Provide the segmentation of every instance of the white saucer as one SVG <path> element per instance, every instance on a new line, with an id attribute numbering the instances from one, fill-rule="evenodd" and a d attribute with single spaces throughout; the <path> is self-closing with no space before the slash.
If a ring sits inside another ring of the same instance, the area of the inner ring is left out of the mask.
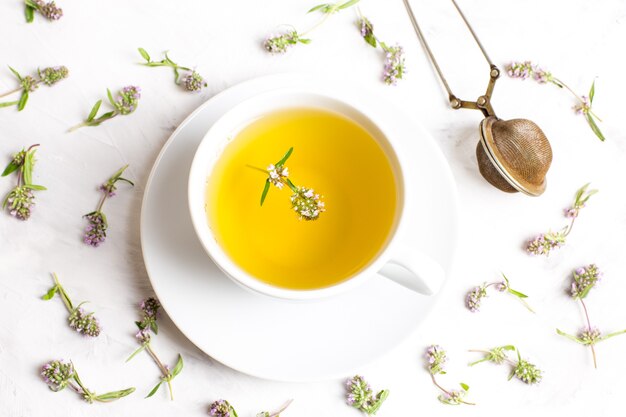
<path id="1" fill-rule="evenodd" d="M 401 240 L 421 248 L 450 272 L 457 240 L 457 202 L 454 182 L 448 164 L 427 131 L 401 111 L 377 96 L 320 81 L 301 75 L 277 75 L 252 80 L 233 87 L 215 96 L 197 109 L 179 126 L 162 149 L 151 172 L 143 199 L 141 219 L 141 238 L 144 261 L 155 292 L 174 323 L 198 347 L 217 361 L 244 373 L 267 379 L 287 381 L 308 381 L 347 377 L 356 369 L 376 359 L 396 346 L 409 336 L 425 318 L 437 298 L 419 295 L 381 277 L 370 280 L 350 293 L 324 300 L 299 303 L 278 300 L 246 291 L 235 284 L 216 267 L 205 253 L 194 232 L 187 205 L 188 172 L 195 150 L 208 129 L 222 114 L 243 100 L 265 91 L 292 86 L 305 86 L 313 91 L 346 94 L 370 107 L 379 114 L 393 121 L 397 129 L 394 134 L 403 135 L 405 147 L 397 152 L 409 152 L 413 159 L 413 186 L 407 189 L 407 219 Z"/>

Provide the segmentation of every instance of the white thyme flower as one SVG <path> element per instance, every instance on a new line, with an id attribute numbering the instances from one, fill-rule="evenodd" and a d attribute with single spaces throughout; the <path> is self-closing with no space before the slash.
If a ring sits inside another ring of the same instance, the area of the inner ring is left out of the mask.
<path id="1" fill-rule="evenodd" d="M 282 165 L 277 166 L 270 164 L 267 169 L 269 176 L 269 181 L 280 190 L 284 187 L 284 180 L 289 176 L 288 168 Z"/>

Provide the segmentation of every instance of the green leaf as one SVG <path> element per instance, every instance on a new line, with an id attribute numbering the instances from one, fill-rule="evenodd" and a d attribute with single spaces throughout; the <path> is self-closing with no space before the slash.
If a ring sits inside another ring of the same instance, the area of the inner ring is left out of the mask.
<path id="1" fill-rule="evenodd" d="M 345 9 L 350 7 L 358 3 L 361 0 L 350 0 L 344 3 L 339 6 L 338 7 L 339 10 Z"/>
<path id="2" fill-rule="evenodd" d="M 145 398 L 148 398 L 154 395 L 158 390 L 163 382 L 162 379 L 149 393 Z"/>
<path id="3" fill-rule="evenodd" d="M 589 93 L 589 97 L 590 105 L 594 102 L 593 101 L 595 93 L 595 80 L 594 80 L 590 89 Z"/>
<path id="4" fill-rule="evenodd" d="M 27 103 L 29 97 L 29 93 L 27 91 L 23 91 L 23 92 L 18 103 L 18 111 L 22 111 L 25 107 Z"/>
<path id="5" fill-rule="evenodd" d="M 333 5 L 326 3 L 328 4 L 320 4 L 310 9 L 307 13 L 311 13 L 319 10 L 322 11 L 324 11 L 321 9 L 327 9 Z"/>
<path id="6" fill-rule="evenodd" d="M 376 38 L 372 33 L 368 33 L 364 38 L 365 41 L 370 45 L 375 48 L 377 47 L 377 42 Z"/>
<path id="7" fill-rule="evenodd" d="M 528 296 L 522 293 L 511 288 L 510 289 L 509 287 L 508 292 L 520 298 L 528 298 Z"/>
<path id="8" fill-rule="evenodd" d="M 516 349 L 517 348 L 513 345 L 506 345 L 501 347 L 503 350 L 510 351 L 515 351 Z"/>
<path id="9" fill-rule="evenodd" d="M 34 20 L 34 13 L 35 9 L 32 6 L 28 5 L 28 1 L 27 4 L 25 8 L 25 14 L 26 22 L 28 23 L 32 23 Z"/>
<path id="10" fill-rule="evenodd" d="M 376 414 L 379 410 L 385 400 L 388 398 L 389 394 L 389 390 L 383 390 L 378 393 L 376 397 L 376 401 L 372 406 L 367 408 L 367 414 Z"/>
<path id="11" fill-rule="evenodd" d="M 138 354 L 144 350 L 145 350 L 146 346 L 147 345 L 142 345 L 131 354 L 126 360 L 126 362 L 128 362 L 132 359 Z"/>
<path id="12" fill-rule="evenodd" d="M 124 171 L 128 168 L 129 164 L 127 164 L 119 169 L 110 177 L 109 181 L 116 181 L 120 178 Z"/>
<path id="13" fill-rule="evenodd" d="M 562 330 L 556 329 L 557 334 L 558 334 L 567 338 L 578 343 L 583 344 L 585 343 L 577 337 L 574 336 L 561 331 Z"/>
<path id="14" fill-rule="evenodd" d="M 311 43 L 311 39 L 299 38 L 298 41 L 299 42 L 303 44 L 307 44 Z"/>
<path id="15" fill-rule="evenodd" d="M 34 155 L 34 150 L 26 153 L 24 157 L 24 161 L 22 169 L 24 184 L 27 185 L 32 184 L 32 174 Z"/>
<path id="16" fill-rule="evenodd" d="M 604 136 L 595 122 L 592 116 L 588 113 L 585 116 L 589 125 L 590 126 L 592 130 L 601 141 L 605 141 L 605 137 Z"/>
<path id="17" fill-rule="evenodd" d="M 23 187 L 26 188 L 34 190 L 41 191 L 47 190 L 47 188 L 43 186 L 39 185 L 31 184 L 24 184 Z"/>
<path id="18" fill-rule="evenodd" d="M 152 322 L 151 320 L 150 326 L 151 330 L 156 334 L 158 334 L 158 325 L 154 319 Z"/>
<path id="19" fill-rule="evenodd" d="M 111 92 L 110 89 L 107 88 L 107 95 L 110 103 L 115 107 L 116 104 Z"/>
<path id="20" fill-rule="evenodd" d="M 16 105 L 20 102 L 18 101 L 11 101 L 13 102 L 8 102 L 0 103 L 0 108 L 14 106 L 12 105 Z"/>
<path id="21" fill-rule="evenodd" d="M 268 193 L 270 187 L 270 183 L 269 179 L 267 179 L 263 190 L 260 202 L 261 207 L 262 206 L 265 200 Z"/>
<path id="22" fill-rule="evenodd" d="M 132 186 L 136 185 L 131 181 L 125 178 L 121 177 L 119 177 L 118 180 L 121 181 L 125 182 L 131 185 Z"/>
<path id="23" fill-rule="evenodd" d="M 134 392 L 135 388 L 133 387 L 131 388 L 130 388 L 118 391 L 111 392 L 96 396 L 95 398 L 96 400 L 106 402 L 124 397 Z"/>
<path id="24" fill-rule="evenodd" d="M 138 50 L 141 55 L 146 61 L 150 62 L 151 60 L 150 56 L 145 49 L 141 48 L 138 48 Z"/>
<path id="25" fill-rule="evenodd" d="M 274 165 L 278 166 L 282 166 L 288 159 L 291 155 L 293 151 L 293 147 L 291 147 L 281 159 Z"/>
<path id="26" fill-rule="evenodd" d="M 94 105 L 92 108 L 92 109 L 86 120 L 87 122 L 91 122 L 96 116 L 102 103 L 102 100 L 98 100 Z"/>
<path id="27" fill-rule="evenodd" d="M 172 371 L 172 377 L 175 377 L 182 371 L 183 367 L 183 359 L 181 355 L 179 353 L 178 358 L 178 360 L 175 366 Z"/>
<path id="28" fill-rule="evenodd" d="M 460 383 L 460 385 L 464 391 L 468 391 L 469 390 L 469 386 L 468 385 L 464 383 Z"/>
<path id="29" fill-rule="evenodd" d="M 19 165 L 15 164 L 12 160 L 7 166 L 3 172 L 0 176 L 4 177 L 9 175 L 15 171 L 19 168 Z"/>
<path id="30" fill-rule="evenodd" d="M 43 300 L 49 300 L 53 298 L 56 293 L 58 289 L 58 288 L 56 285 L 54 286 L 48 290 L 48 292 L 44 295 L 42 297 Z"/>
<path id="31" fill-rule="evenodd" d="M 20 81 L 22 81 L 23 80 L 21 76 L 15 69 L 10 66 L 9 67 L 9 68 L 12 72 L 18 79 Z"/>

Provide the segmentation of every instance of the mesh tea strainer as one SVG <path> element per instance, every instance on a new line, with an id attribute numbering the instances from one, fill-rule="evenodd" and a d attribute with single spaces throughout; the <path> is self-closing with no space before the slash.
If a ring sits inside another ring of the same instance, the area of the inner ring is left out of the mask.
<path id="1" fill-rule="evenodd" d="M 408 0 L 403 0 L 414 29 L 433 65 L 448 94 L 450 104 L 453 109 L 462 108 L 480 110 L 485 117 L 479 125 L 480 140 L 476 148 L 479 171 L 490 184 L 505 192 L 520 192 L 532 196 L 540 196 L 546 188 L 546 175 L 552 160 L 552 151 L 548 139 L 539 127 L 532 121 L 525 119 L 502 120 L 496 116 L 490 101 L 496 82 L 500 75 L 500 70 L 493 64 L 476 34 L 455 0 L 452 1 L 482 52 L 490 67 L 490 78 L 486 92 L 474 102 L 459 99 L 452 92 L 418 24 Z"/>

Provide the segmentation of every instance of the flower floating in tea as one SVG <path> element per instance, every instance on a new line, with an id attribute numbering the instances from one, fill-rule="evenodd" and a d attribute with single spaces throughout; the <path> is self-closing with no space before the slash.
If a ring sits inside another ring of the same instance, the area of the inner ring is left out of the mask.
<path id="1" fill-rule="evenodd" d="M 461 390 L 450 390 L 443 387 L 437 382 L 435 376 L 446 374 L 445 368 L 445 364 L 447 361 L 446 351 L 439 345 L 431 345 L 426 350 L 425 356 L 426 360 L 426 367 L 431 377 L 433 383 L 442 393 L 438 396 L 438 400 L 442 403 L 448 405 L 459 405 L 463 404 L 470 405 L 474 405 L 476 404 L 465 401 L 465 398 L 469 390 L 469 385 L 460 382 Z"/>
<path id="2" fill-rule="evenodd" d="M 14 172 L 17 172 L 17 184 L 9 193 L 5 198 L 2 204 L 2 209 L 8 209 L 10 214 L 20 220 L 27 220 L 30 218 L 35 198 L 33 191 L 47 190 L 44 186 L 38 185 L 32 183 L 32 174 L 35 163 L 35 156 L 36 148 L 40 145 L 36 144 L 13 155 L 13 158 L 2 173 L 2 177 L 7 176 Z"/>
<path id="3" fill-rule="evenodd" d="M 100 402 L 110 402 L 126 396 L 134 392 L 136 388 L 130 388 L 98 395 L 85 387 L 78 374 L 72 362 L 66 362 L 62 360 L 54 360 L 47 363 L 41 368 L 41 375 L 43 379 L 52 391 L 57 392 L 69 387 L 83 398 L 87 403 Z"/>
<path id="4" fill-rule="evenodd" d="M 556 333 L 582 345 L 591 347 L 594 365 L 597 369 L 596 353 L 594 347 L 597 343 L 618 335 L 626 333 L 626 329 L 619 331 L 603 335 L 597 327 L 592 327 L 586 305 L 583 299 L 587 297 L 591 289 L 593 289 L 603 275 L 595 264 L 591 264 L 584 267 L 580 267 L 573 272 L 570 290 L 571 297 L 575 300 L 579 300 L 583 308 L 586 321 L 586 325 L 577 336 L 568 334 L 556 328 Z"/>
<path id="5" fill-rule="evenodd" d="M 537 82 L 541 84 L 553 84 L 560 88 L 565 88 L 575 96 L 577 103 L 573 106 L 573 110 L 578 114 L 584 116 L 589 126 L 597 137 L 603 142 L 605 138 L 598 126 L 596 120 L 601 122 L 601 119 L 592 111 L 592 105 L 595 94 L 595 80 L 592 84 L 588 95 L 579 95 L 572 90 L 569 86 L 559 79 L 555 77 L 549 72 L 541 68 L 529 61 L 523 62 L 512 62 L 506 66 L 507 73 L 510 77 L 524 80 L 531 77 Z"/>
<path id="6" fill-rule="evenodd" d="M 292 207 L 302 220 L 314 220 L 318 219 L 320 214 L 325 211 L 325 204 L 322 200 L 322 196 L 318 194 L 311 188 L 296 186 L 289 178 L 289 169 L 284 165 L 294 151 L 292 146 L 281 159 L 275 164 L 270 164 L 266 170 L 252 166 L 248 166 L 268 174 L 262 194 L 260 203 L 262 207 L 272 184 L 281 191 L 286 184 L 293 192 L 291 199 Z"/>
<path id="7" fill-rule="evenodd" d="M 54 285 L 42 298 L 44 300 L 50 300 L 58 293 L 69 313 L 68 322 L 69 326 L 77 332 L 90 337 L 97 337 L 101 332 L 101 327 L 99 322 L 92 312 L 87 312 L 81 307 L 84 302 L 74 307 L 74 306 L 69 296 L 59 281 L 56 273 L 53 273 Z"/>
<path id="8" fill-rule="evenodd" d="M 32 76 L 30 75 L 23 76 L 17 71 L 9 66 L 9 68 L 19 81 L 19 87 L 16 88 L 0 95 L 0 97 L 9 96 L 16 93 L 21 92 L 21 97 L 17 100 L 0 103 L 0 107 L 4 107 L 17 106 L 18 112 L 24 109 L 29 98 L 30 93 L 34 92 L 39 86 L 41 83 L 47 86 L 51 86 L 68 77 L 69 72 L 66 66 L 58 66 L 56 67 L 48 67 L 38 70 L 37 75 Z"/>

